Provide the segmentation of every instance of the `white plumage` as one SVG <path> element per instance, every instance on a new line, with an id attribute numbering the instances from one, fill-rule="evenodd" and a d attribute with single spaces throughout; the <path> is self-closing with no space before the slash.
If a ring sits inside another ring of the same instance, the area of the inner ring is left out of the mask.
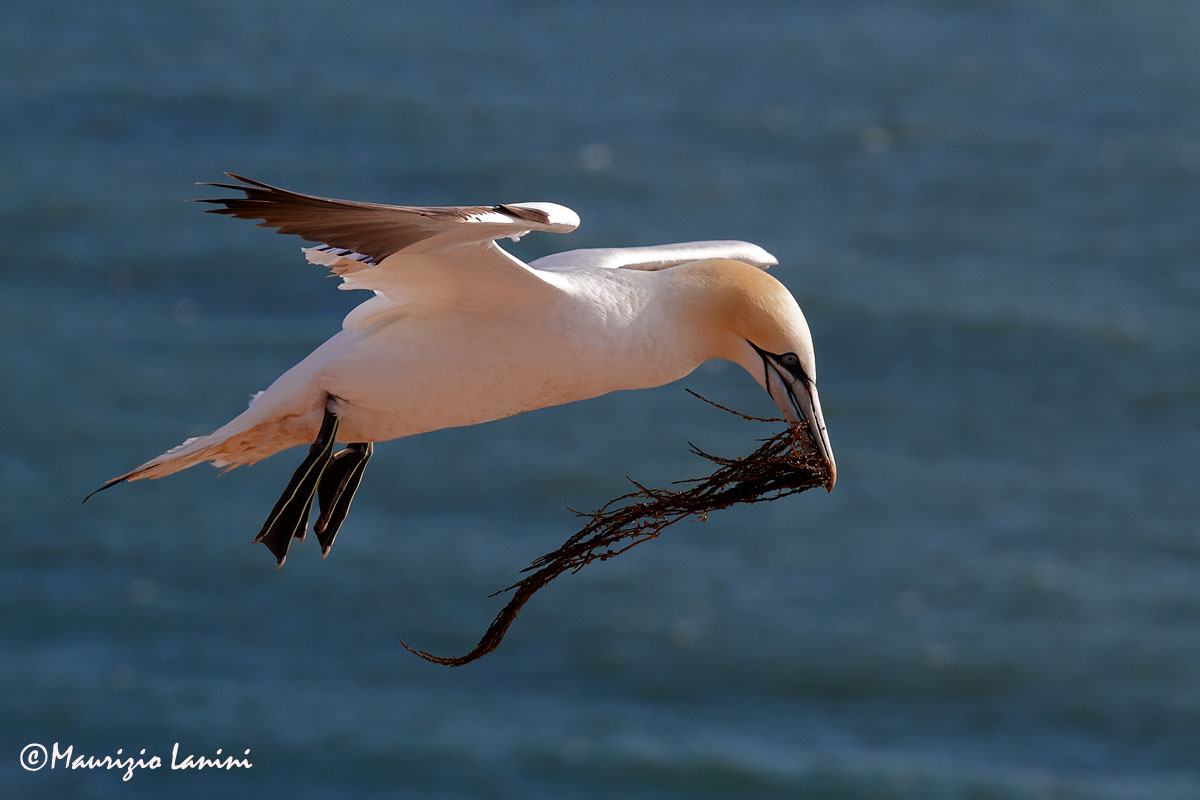
<path id="1" fill-rule="evenodd" d="M 355 461 L 332 453 L 332 441 L 369 444 L 442 428 L 474 424 L 618 390 L 657 386 L 681 378 L 710 357 L 738 362 L 768 391 L 792 424 L 805 424 L 834 476 L 834 462 L 815 387 L 815 362 L 809 328 L 792 295 L 764 270 L 777 261 L 757 245 L 732 240 L 655 246 L 567 251 L 524 264 L 497 245 L 496 239 L 517 238 L 530 231 L 569 232 L 580 224 L 574 211 L 551 203 L 429 208 L 378 205 L 307 196 L 231 175 L 243 184 L 211 184 L 244 192 L 245 198 L 209 200 L 221 206 L 211 211 L 247 219 L 323 244 L 303 250 L 307 259 L 340 275 L 343 289 L 371 290 L 375 295 L 348 313 L 341 330 L 255 397 L 248 409 L 211 434 L 193 439 L 107 483 L 161 477 L 206 460 L 227 468 L 251 463 L 293 446 L 317 441 L 297 476 L 290 507 L 287 491 L 260 535 L 282 561 L 288 538 L 303 536 L 313 495 L 320 482 L 322 514 L 316 529 L 332 543 L 327 505 L 348 504 L 362 470 L 351 480 L 324 465 Z M 291 530 L 272 534 L 282 514 Z"/>

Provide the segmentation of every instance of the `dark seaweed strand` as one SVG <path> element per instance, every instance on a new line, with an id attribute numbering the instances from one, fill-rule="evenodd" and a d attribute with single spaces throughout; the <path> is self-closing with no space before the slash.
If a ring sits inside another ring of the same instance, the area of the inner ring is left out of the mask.
<path id="1" fill-rule="evenodd" d="M 726 458 L 712 455 L 691 444 L 690 451 L 718 466 L 708 477 L 675 482 L 690 488 L 678 490 L 648 488 L 629 478 L 636 490 L 614 499 L 592 512 L 573 512 L 590 520 L 558 549 L 534 560 L 522 573 L 532 573 L 490 596 L 514 592 L 505 607 L 498 613 L 474 649 L 462 656 L 438 656 L 423 650 L 414 650 L 401 638 L 403 647 L 425 660 L 452 667 L 462 666 L 495 650 L 520 611 L 535 593 L 565 572 L 575 573 L 594 561 L 605 561 L 658 536 L 668 527 L 688 517 L 700 516 L 702 522 L 708 513 L 740 503 L 770 502 L 813 488 L 826 486 L 829 478 L 825 464 L 813 449 L 803 427 L 781 431 L 768 439 L 747 458 Z M 780 422 L 784 420 L 750 417 L 700 397 L 704 401 L 751 421 Z"/>

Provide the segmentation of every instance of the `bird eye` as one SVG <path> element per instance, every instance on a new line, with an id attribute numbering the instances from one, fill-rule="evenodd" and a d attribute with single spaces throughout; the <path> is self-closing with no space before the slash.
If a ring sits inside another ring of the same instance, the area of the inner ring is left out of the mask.
<path id="1" fill-rule="evenodd" d="M 799 359 L 797 355 L 793 353 L 788 353 L 783 355 L 778 359 L 783 366 L 790 368 L 796 367 L 799 363 Z"/>

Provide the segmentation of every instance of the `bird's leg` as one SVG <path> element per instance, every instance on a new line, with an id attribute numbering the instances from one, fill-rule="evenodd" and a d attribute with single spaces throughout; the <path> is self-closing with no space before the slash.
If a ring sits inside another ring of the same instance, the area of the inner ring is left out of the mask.
<path id="1" fill-rule="evenodd" d="M 351 443 L 333 456 L 321 477 L 316 491 L 321 512 L 313 529 L 322 548 L 322 559 L 328 555 L 338 531 L 347 514 L 354 495 L 360 483 L 367 464 L 373 452 L 373 443 Z"/>
<path id="2" fill-rule="evenodd" d="M 279 568 L 283 565 L 292 538 L 303 538 L 318 483 L 322 473 L 330 461 L 340 418 L 328 408 L 327 404 L 321 428 L 305 459 L 295 472 L 254 541 L 264 543 L 277 559 Z"/>

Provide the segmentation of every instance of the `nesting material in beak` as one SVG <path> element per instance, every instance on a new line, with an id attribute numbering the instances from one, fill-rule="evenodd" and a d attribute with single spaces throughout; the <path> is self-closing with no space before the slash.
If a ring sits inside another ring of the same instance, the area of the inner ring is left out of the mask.
<path id="1" fill-rule="evenodd" d="M 746 457 L 727 458 L 711 455 L 692 445 L 692 452 L 718 466 L 708 477 L 676 482 L 688 486 L 683 489 L 651 489 L 632 481 L 637 490 L 612 500 L 592 513 L 575 512 L 589 521 L 558 549 L 535 560 L 523 571 L 530 574 L 498 593 L 513 591 L 508 603 L 498 614 L 474 649 L 463 656 L 447 657 L 413 649 L 401 639 L 402 646 L 426 660 L 453 667 L 464 665 L 496 649 L 524 604 L 538 591 L 566 571 L 576 572 L 596 560 L 607 560 L 659 535 L 667 527 L 683 519 L 698 517 L 703 521 L 708 513 L 742 503 L 770 502 L 814 487 L 832 488 L 835 477 L 831 453 L 822 452 L 818 436 L 810 436 L 804 421 L 790 425 L 762 442 L 761 446 Z M 749 417 L 700 397 L 714 406 L 752 421 L 780 423 L 786 420 Z"/>

